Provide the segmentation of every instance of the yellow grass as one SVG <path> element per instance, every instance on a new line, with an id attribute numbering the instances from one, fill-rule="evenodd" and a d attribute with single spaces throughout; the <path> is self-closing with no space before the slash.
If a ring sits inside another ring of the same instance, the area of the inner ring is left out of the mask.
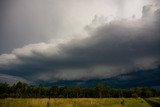
<path id="1" fill-rule="evenodd" d="M 102 99 L 96 98 L 67 98 L 55 98 L 57 99 L 40 98 L 34 99 L 36 98 L 20 99 L 16 99 L 8 98 L 6 99 L 0 99 L 0 107 L 151 107 L 142 99 L 124 98 L 100 98 Z M 124 102 L 122 105 L 122 101 L 124 100 Z"/>

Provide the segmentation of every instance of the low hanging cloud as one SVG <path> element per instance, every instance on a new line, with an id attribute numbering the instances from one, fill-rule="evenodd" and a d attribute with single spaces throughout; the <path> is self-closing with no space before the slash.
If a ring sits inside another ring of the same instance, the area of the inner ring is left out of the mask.
<path id="1" fill-rule="evenodd" d="M 0 74 L 0 83 L 4 83 L 5 82 L 9 84 L 13 84 L 19 82 L 20 81 L 26 83 L 31 83 L 23 78 L 15 76 L 8 75 L 2 74 Z"/>
<path id="2" fill-rule="evenodd" d="M 92 24 L 85 27 L 85 28 L 88 33 L 88 37 L 81 39 L 74 39 L 66 42 L 56 43 L 44 43 L 30 44 L 21 48 L 15 49 L 9 54 L 4 54 L 0 55 L 0 74 L 11 75 L 17 76 L 23 78 L 27 80 L 35 81 L 40 80 L 50 81 L 65 80 L 76 80 L 98 78 L 107 78 L 115 76 L 121 74 L 135 71 L 139 69 L 152 69 L 158 67 L 160 63 L 160 29 L 160 10 L 159 5 L 148 5 L 143 7 L 141 19 L 133 19 L 135 18 L 127 19 L 118 19 L 107 22 L 107 18 L 100 17 L 100 19 L 94 19 Z M 101 24 L 95 24 L 98 20 Z"/>

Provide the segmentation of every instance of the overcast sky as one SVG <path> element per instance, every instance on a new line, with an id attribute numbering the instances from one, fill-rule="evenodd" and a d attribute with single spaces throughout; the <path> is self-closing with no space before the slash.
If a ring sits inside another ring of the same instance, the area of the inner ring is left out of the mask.
<path id="1" fill-rule="evenodd" d="M 75 80 L 99 78 L 107 78 L 141 69 L 155 69 L 160 63 L 160 19 L 160 9 L 159 0 L 92 0 L 13 0 L 1 0 L 0 3 L 0 81 L 6 81 L 10 80 L 17 81 L 33 81 L 42 80 L 47 81 L 70 80 Z"/>

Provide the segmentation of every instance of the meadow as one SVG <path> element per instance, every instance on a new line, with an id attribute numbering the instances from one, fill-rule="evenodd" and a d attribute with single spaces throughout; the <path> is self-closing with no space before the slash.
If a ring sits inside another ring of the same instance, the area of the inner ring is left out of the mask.
<path id="1" fill-rule="evenodd" d="M 0 99 L 0 107 L 150 107 L 150 105 L 144 100 L 140 98 L 137 99 L 133 98 L 54 98 L 50 99 L 46 98 L 13 98 L 7 98 L 5 99 Z"/>
<path id="2" fill-rule="evenodd" d="M 146 99 L 152 102 L 154 102 L 160 104 L 160 98 L 156 97 L 152 97 L 154 98 L 148 98 Z"/>

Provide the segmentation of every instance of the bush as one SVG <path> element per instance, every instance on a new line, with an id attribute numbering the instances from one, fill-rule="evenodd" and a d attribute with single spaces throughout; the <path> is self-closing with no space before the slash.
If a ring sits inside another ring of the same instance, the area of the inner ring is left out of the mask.
<path id="1" fill-rule="evenodd" d="M 132 96 L 132 98 L 138 98 L 138 95 L 135 93 L 133 93 Z"/>

